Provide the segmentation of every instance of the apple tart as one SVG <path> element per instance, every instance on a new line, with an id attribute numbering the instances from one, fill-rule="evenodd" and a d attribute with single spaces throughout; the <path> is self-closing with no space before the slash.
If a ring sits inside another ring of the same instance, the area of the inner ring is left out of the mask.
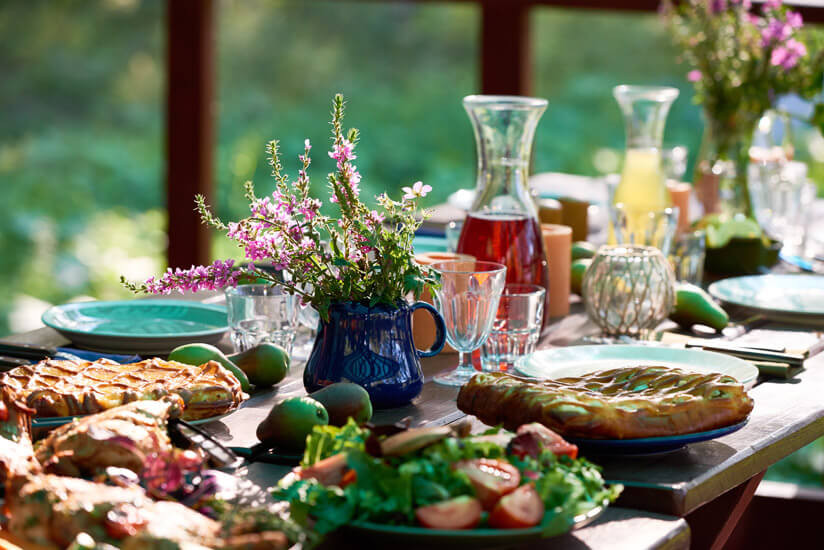
<path id="1" fill-rule="evenodd" d="M 510 430 L 531 422 L 538 422 L 566 437 L 590 439 L 628 439 L 680 435 L 716 429 L 736 424 L 746 419 L 754 405 L 742 385 L 730 376 L 717 373 L 698 373 L 662 366 L 637 366 L 594 372 L 580 377 L 551 380 L 526 379 L 503 373 L 478 373 L 461 388 L 457 401 L 458 408 L 465 413 L 474 415 L 488 425 L 501 425 Z"/>
<path id="2" fill-rule="evenodd" d="M 43 360 L 39 364 L 16 367 L 0 376 L 0 385 L 13 391 L 24 404 L 35 411 L 35 417 L 60 417 L 93 414 L 135 401 L 144 400 L 158 400 L 167 395 L 178 395 L 184 403 L 183 420 L 194 420 L 221 415 L 236 408 L 246 397 L 237 378 L 220 364 L 212 361 L 196 366 L 154 358 L 130 364 L 121 364 L 105 359 L 94 361 Z"/>

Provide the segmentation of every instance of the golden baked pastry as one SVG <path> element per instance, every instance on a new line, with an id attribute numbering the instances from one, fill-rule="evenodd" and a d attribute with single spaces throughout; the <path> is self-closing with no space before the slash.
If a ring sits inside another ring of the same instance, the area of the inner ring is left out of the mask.
<path id="1" fill-rule="evenodd" d="M 216 416 L 230 411 L 235 408 L 246 398 L 236 377 L 217 362 L 212 361 L 196 366 L 154 358 L 131 364 L 120 364 L 104 359 L 92 362 L 86 361 L 46 360 L 37 364 L 17 367 L 0 376 L 0 386 L 13 390 L 27 406 L 35 410 L 35 417 L 59 417 L 92 414 L 138 400 L 156 400 L 171 394 L 179 395 L 184 403 L 183 419 L 192 420 Z"/>
<path id="2" fill-rule="evenodd" d="M 565 437 L 595 439 L 627 439 L 679 435 L 715 429 L 735 424 L 745 419 L 753 408 L 753 402 L 742 385 L 730 376 L 716 373 L 696 373 L 663 366 L 638 366 L 596 372 L 579 377 L 545 381 L 521 378 L 503 373 L 478 373 L 461 388 L 457 401 L 458 408 L 490 425 L 501 424 L 510 431 L 529 422 L 539 422 Z"/>

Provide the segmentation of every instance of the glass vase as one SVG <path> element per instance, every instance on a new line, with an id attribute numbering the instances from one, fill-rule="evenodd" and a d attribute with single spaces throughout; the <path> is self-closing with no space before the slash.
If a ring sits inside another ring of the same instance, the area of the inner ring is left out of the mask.
<path id="1" fill-rule="evenodd" d="M 478 260 L 499 263 L 507 266 L 506 283 L 535 284 L 548 289 L 548 271 L 537 209 L 527 187 L 532 146 L 536 126 L 547 105 L 546 99 L 528 97 L 471 95 L 464 98 L 463 103 L 472 123 L 477 146 L 477 170 L 476 197 L 464 223 L 457 247 L 457 253 L 470 255 Z"/>
<path id="2" fill-rule="evenodd" d="M 705 113 L 705 127 L 701 146 L 695 167 L 694 182 L 697 196 L 704 209 L 704 214 L 718 214 L 725 218 L 731 218 L 740 212 L 752 218 L 752 207 L 747 182 L 750 157 L 749 153 L 757 117 L 740 117 L 736 122 L 725 124 L 714 120 Z"/>
<path id="3" fill-rule="evenodd" d="M 626 148 L 621 178 L 614 192 L 612 204 L 621 204 L 630 217 L 643 217 L 652 212 L 659 212 L 670 206 L 671 202 L 662 163 L 661 149 L 667 113 L 680 92 L 676 88 L 665 87 L 620 85 L 614 88 L 613 94 L 620 107 L 624 117 L 626 136 Z"/>

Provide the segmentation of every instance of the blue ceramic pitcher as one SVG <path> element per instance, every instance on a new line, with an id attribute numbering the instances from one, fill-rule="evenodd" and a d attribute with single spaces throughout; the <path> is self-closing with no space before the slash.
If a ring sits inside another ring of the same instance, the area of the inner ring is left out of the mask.
<path id="1" fill-rule="evenodd" d="M 304 371 L 304 386 L 309 393 L 332 383 L 344 381 L 357 383 L 366 389 L 375 408 L 390 408 L 404 405 L 420 394 L 424 382 L 419 357 L 430 357 L 439 353 L 445 344 L 445 327 L 443 319 L 434 307 L 422 301 L 412 305 L 402 302 L 395 307 L 379 305 L 370 307 L 357 303 L 347 302 L 334 304 L 330 308 L 328 321 L 321 320 L 314 345 Z M 437 332 L 435 343 L 429 351 L 418 351 L 413 342 L 411 325 L 412 313 L 419 308 L 427 309 L 434 318 Z"/>

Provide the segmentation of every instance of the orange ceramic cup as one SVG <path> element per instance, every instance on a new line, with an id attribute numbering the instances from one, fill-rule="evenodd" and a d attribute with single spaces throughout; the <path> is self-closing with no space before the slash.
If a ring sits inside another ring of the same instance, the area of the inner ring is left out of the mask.
<path id="1" fill-rule="evenodd" d="M 569 314 L 569 300 L 571 289 L 571 250 L 573 231 L 571 227 L 565 225 L 549 224 L 541 224 L 542 233 L 549 271 L 549 318 L 561 317 Z"/>

